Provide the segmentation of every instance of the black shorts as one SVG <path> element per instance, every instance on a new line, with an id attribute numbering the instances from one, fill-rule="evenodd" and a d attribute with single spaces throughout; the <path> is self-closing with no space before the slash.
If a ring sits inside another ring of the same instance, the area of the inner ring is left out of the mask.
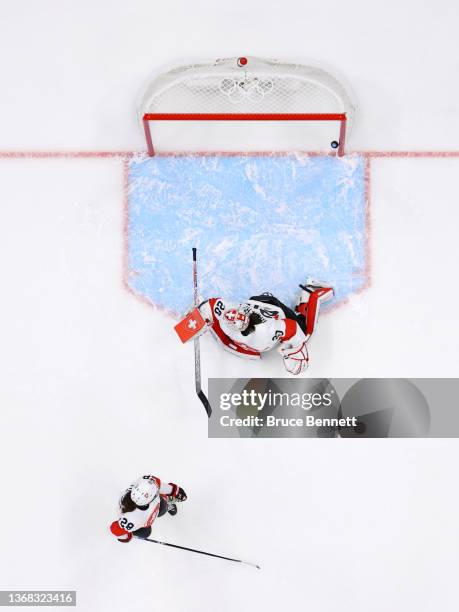
<path id="1" fill-rule="evenodd" d="M 167 512 L 168 508 L 168 504 L 166 500 L 162 497 L 160 497 L 160 507 L 158 515 L 158 517 L 164 516 L 163 515 Z"/>

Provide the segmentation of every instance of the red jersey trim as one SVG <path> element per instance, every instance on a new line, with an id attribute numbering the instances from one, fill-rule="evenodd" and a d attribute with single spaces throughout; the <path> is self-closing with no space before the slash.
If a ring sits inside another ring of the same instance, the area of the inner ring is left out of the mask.
<path id="1" fill-rule="evenodd" d="M 152 477 L 154 480 L 157 486 L 158 490 L 160 489 L 161 485 L 161 480 L 155 476 L 152 476 Z"/>
<path id="2" fill-rule="evenodd" d="M 297 323 L 294 321 L 290 319 L 284 319 L 285 326 L 285 330 L 284 334 L 280 339 L 281 343 L 289 340 L 296 334 L 297 330 Z"/>
<path id="3" fill-rule="evenodd" d="M 153 511 L 148 518 L 146 522 L 146 526 L 151 526 L 158 514 L 160 509 L 160 503 L 158 503 L 155 507 Z M 161 497 L 163 497 L 162 494 Z"/>

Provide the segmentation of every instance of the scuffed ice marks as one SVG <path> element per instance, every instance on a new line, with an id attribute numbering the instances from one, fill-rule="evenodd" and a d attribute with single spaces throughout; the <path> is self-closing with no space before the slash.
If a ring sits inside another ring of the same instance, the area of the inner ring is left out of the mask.
<path id="1" fill-rule="evenodd" d="M 268 290 L 289 304 L 294 302 L 298 284 L 309 275 L 333 283 L 339 301 L 365 285 L 365 218 L 364 163 L 360 156 L 342 158 L 330 157 L 284 156 L 218 156 L 158 157 L 132 160 L 129 173 L 128 282 L 133 290 L 155 304 L 177 313 L 185 312 L 192 300 L 191 248 L 197 245 L 199 252 L 200 293 L 204 297 L 220 294 L 238 300 Z"/>

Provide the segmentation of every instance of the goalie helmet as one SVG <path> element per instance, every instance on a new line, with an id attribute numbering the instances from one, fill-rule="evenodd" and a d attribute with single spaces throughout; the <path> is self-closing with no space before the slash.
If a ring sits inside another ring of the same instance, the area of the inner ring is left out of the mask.
<path id="1" fill-rule="evenodd" d="M 250 313 L 239 307 L 238 309 L 234 308 L 226 311 L 224 316 L 227 323 L 228 323 L 236 329 L 241 332 L 245 331 L 248 327 L 250 322 Z"/>
<path id="2" fill-rule="evenodd" d="M 136 480 L 131 487 L 130 495 L 133 502 L 138 506 L 145 506 L 151 503 L 159 493 L 159 489 L 155 480 L 149 476 L 145 476 Z"/>

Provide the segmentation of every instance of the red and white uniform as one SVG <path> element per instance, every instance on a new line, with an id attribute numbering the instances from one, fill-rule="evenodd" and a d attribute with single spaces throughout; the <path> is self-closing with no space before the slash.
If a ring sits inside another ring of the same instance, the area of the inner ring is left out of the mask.
<path id="1" fill-rule="evenodd" d="M 153 497 L 145 507 L 136 507 L 133 511 L 127 512 L 123 512 L 121 503 L 126 494 L 131 491 L 139 479 L 129 486 L 120 497 L 120 517 L 110 525 L 110 531 L 118 538 L 131 534 L 142 528 L 151 527 L 158 515 L 160 508 L 161 497 L 167 501 L 167 497 L 174 497 L 178 490 L 178 486 L 174 484 L 163 484 L 159 478 L 151 475 L 145 475 L 140 478 L 146 479 L 151 485 L 153 489 Z"/>
<path id="2" fill-rule="evenodd" d="M 239 304 L 229 302 L 223 298 L 211 298 L 199 307 L 200 314 L 211 324 L 210 329 L 217 341 L 227 350 L 242 357 L 250 359 L 259 359 L 263 353 L 277 347 L 283 352 L 288 351 L 291 358 L 299 363 L 291 363 L 289 368 L 284 360 L 287 370 L 294 374 L 299 374 L 306 368 L 308 359 L 306 347 L 307 338 L 297 321 L 285 317 L 283 310 L 278 306 L 252 300 Z M 248 316 L 252 313 L 257 313 L 261 319 L 261 323 L 257 324 L 253 332 L 247 335 L 237 329 L 227 314 L 243 312 Z"/>
<path id="3" fill-rule="evenodd" d="M 294 311 L 287 307 L 270 293 L 265 293 L 248 300 L 241 304 L 232 303 L 222 298 L 210 298 L 198 306 L 193 307 L 174 328 L 181 341 L 185 343 L 191 340 L 195 341 L 200 335 L 210 329 L 213 335 L 223 348 L 236 355 L 250 359 L 259 359 L 263 353 L 277 347 L 282 356 L 284 366 L 289 373 L 296 375 L 300 374 L 308 367 L 308 355 L 306 343 L 314 331 L 317 321 L 320 305 L 334 296 L 333 287 L 312 279 L 307 279 L 305 285 L 300 285 L 301 290 Z"/>
<path id="4" fill-rule="evenodd" d="M 254 359 L 260 358 L 261 353 L 268 351 L 284 343 L 288 343 L 292 347 L 300 347 L 306 340 L 306 336 L 296 321 L 286 318 L 282 309 L 276 306 L 253 300 L 249 300 L 243 304 L 237 304 L 229 302 L 223 298 L 212 298 L 200 306 L 199 310 L 205 319 L 212 322 L 211 331 L 217 339 L 226 349 L 243 357 Z M 225 316 L 228 311 L 243 311 L 249 314 L 253 312 L 260 315 L 263 322 L 255 326 L 255 330 L 246 336 L 232 325 Z"/>

